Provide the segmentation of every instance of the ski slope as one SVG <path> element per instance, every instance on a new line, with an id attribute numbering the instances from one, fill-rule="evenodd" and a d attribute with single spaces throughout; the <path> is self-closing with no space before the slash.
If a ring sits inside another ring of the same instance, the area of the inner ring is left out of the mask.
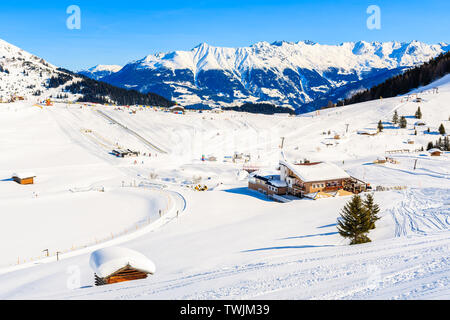
<path id="1" fill-rule="evenodd" d="M 119 108 L 100 106 L 57 104 L 53 107 L 37 108 L 24 102 L 0 105 L 0 141 L 5 151 L 0 158 L 0 197 L 2 258 L 0 262 L 0 299 L 380 299 L 432 299 L 449 297 L 450 197 L 450 153 L 435 158 L 418 149 L 438 139 L 437 128 L 442 123 L 450 133 L 449 115 L 450 79 L 448 75 L 435 84 L 419 90 L 423 101 L 420 105 L 426 126 L 414 128 L 414 114 L 419 104 L 399 97 L 326 110 L 297 117 L 282 115 L 273 116 L 228 112 L 218 114 L 209 112 L 178 115 L 141 107 Z M 331 161 L 353 176 L 384 188 L 403 187 L 407 189 L 374 192 L 375 200 L 382 207 L 377 228 L 369 234 L 372 243 L 350 247 L 337 233 L 336 220 L 348 197 L 276 203 L 253 191 L 248 190 L 243 165 L 226 160 L 236 152 L 251 155 L 250 165 L 272 170 L 276 168 L 280 155 L 281 136 L 285 138 L 283 151 L 289 160 Z M 94 288 L 94 275 L 89 266 L 89 253 L 97 248 L 119 244 L 144 254 L 156 263 L 157 273 L 148 279 Z M 35 186 L 21 186 L 9 180 L 14 171 L 34 171 L 37 177 Z M 139 158 L 116 158 L 109 152 L 117 146 L 141 151 Z M 400 130 L 390 123 L 394 110 L 407 117 L 408 127 Z M 358 135 L 360 129 L 375 129 L 379 120 L 383 121 L 385 130 L 376 136 Z M 373 164 L 391 150 L 404 150 L 400 153 L 388 154 L 399 163 Z M 198 192 L 189 187 L 197 183 L 206 184 L 210 191 Z M 218 157 L 216 162 L 201 161 L 201 155 Z M 75 289 L 70 283 L 79 275 L 79 284 Z M 52 257 L 42 257 L 44 249 L 49 249 Z M 432 93 L 433 86 L 439 86 L 439 94 Z M 61 252 L 56 262 L 55 251 Z"/>

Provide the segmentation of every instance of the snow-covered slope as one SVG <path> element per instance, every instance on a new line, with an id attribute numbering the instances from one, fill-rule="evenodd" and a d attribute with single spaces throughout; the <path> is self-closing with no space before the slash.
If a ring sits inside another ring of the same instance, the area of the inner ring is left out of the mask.
<path id="1" fill-rule="evenodd" d="M 131 103 L 150 105 L 172 106 L 173 103 L 153 93 L 142 94 L 136 92 L 132 92 L 96 81 L 57 67 L 49 63 L 44 60 L 0 39 L 0 102 L 5 102 L 25 99 L 34 103 L 44 100 L 49 98 L 54 101 L 77 101 L 102 102 L 126 104 L 133 104 Z M 121 69 L 117 66 L 98 66 L 91 72 L 112 72 Z"/>
<path id="2" fill-rule="evenodd" d="M 450 46 L 445 43 L 431 45 L 415 41 L 409 43 L 389 42 L 377 42 L 369 43 L 364 41 L 343 43 L 339 45 L 323 45 L 307 41 L 293 43 L 284 41 L 275 43 L 259 42 L 249 47 L 235 48 L 216 47 L 203 43 L 189 51 L 179 51 L 149 55 L 142 59 L 129 63 L 119 71 L 102 78 L 103 81 L 119 86 L 136 89 L 145 92 L 155 92 L 167 98 L 172 98 L 185 105 L 236 105 L 243 102 L 270 102 L 280 105 L 289 105 L 298 108 L 309 102 L 309 107 L 305 111 L 326 105 L 329 99 L 335 101 L 339 98 L 343 98 L 353 91 L 371 87 L 400 72 L 407 68 L 427 61 L 441 53 L 449 50 Z"/>
<path id="3" fill-rule="evenodd" d="M 425 127 L 414 127 L 414 114 L 419 104 L 402 96 L 325 110 L 295 117 L 284 115 L 269 116 L 233 112 L 172 114 L 148 108 L 120 108 L 58 104 L 53 107 L 36 108 L 25 102 L 0 105 L 0 142 L 7 151 L 0 158 L 0 212 L 6 212 L 0 225 L 0 243 L 4 243 L 0 268 L 0 299 L 44 298 L 59 299 L 238 299 L 242 298 L 293 299 L 303 298 L 356 299 L 386 298 L 391 299 L 448 299 L 450 295 L 450 223 L 449 219 L 450 153 L 435 158 L 418 149 L 439 138 L 437 130 L 441 122 L 450 133 L 449 113 L 450 79 L 449 75 L 427 87 L 418 89 Z M 340 209 L 350 198 L 345 197 L 277 203 L 254 191 L 249 191 L 243 165 L 228 162 L 226 157 L 238 152 L 251 154 L 251 165 L 274 171 L 280 160 L 280 137 L 285 137 L 284 153 L 289 161 L 305 159 L 335 163 L 352 176 L 392 190 L 373 192 L 381 210 L 377 228 L 368 234 L 373 243 L 351 246 L 337 234 L 336 221 Z M 89 264 L 90 253 L 102 246 L 119 245 L 142 253 L 156 264 L 156 273 L 144 280 L 98 287 L 94 287 L 94 272 Z M 14 171 L 33 171 L 37 177 L 35 185 L 21 186 L 9 179 Z M 142 151 L 139 158 L 119 159 L 109 154 L 117 145 Z M 408 127 L 402 130 L 390 122 L 394 111 L 407 117 Z M 358 135 L 360 129 L 376 129 L 379 119 L 385 124 L 383 132 L 375 136 Z M 160 223 L 159 210 L 174 208 L 171 218 Z M 186 187 L 195 183 L 207 184 L 209 192 L 198 192 Z M 374 160 L 387 155 L 398 163 L 374 164 Z M 217 161 L 200 161 L 202 155 L 216 155 Z M 168 153 L 158 152 L 143 140 L 149 141 Z M 43 249 L 48 249 L 53 257 L 43 258 Z M 149 220 L 151 229 L 139 228 Z M 61 252 L 57 263 L 54 253 Z M 392 149 L 402 153 L 389 154 Z M 341 139 L 333 139 L 337 132 Z"/>
<path id="4" fill-rule="evenodd" d="M 99 80 L 103 78 L 119 71 L 123 68 L 122 67 L 117 65 L 97 65 L 97 66 L 90 68 L 86 70 L 79 71 L 78 73 L 89 77 L 96 80 Z"/>
<path id="5" fill-rule="evenodd" d="M 0 99 L 4 101 L 8 101 L 14 96 L 21 96 L 35 102 L 53 96 L 55 99 L 58 95 L 63 94 L 72 100 L 80 96 L 69 94 L 64 92 L 64 87 L 80 80 L 79 78 L 73 77 L 65 83 L 61 85 L 50 86 L 49 81 L 52 77 L 56 77 L 67 74 L 60 70 L 55 66 L 38 57 L 0 39 Z"/>

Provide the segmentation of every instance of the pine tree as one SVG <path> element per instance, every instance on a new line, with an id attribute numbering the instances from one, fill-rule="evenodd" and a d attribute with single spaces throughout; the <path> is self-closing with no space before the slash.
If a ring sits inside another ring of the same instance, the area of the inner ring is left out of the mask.
<path id="1" fill-rule="evenodd" d="M 372 194 L 367 194 L 366 198 L 364 199 L 363 204 L 369 213 L 370 217 L 371 224 L 370 229 L 375 229 L 375 222 L 380 219 L 378 216 L 378 214 L 380 211 L 379 205 L 374 202 L 374 198 Z"/>
<path id="2" fill-rule="evenodd" d="M 399 120 L 397 110 L 395 110 L 392 120 L 393 125 L 394 124 L 397 124 Z"/>
<path id="3" fill-rule="evenodd" d="M 407 126 L 407 121 L 405 117 L 403 115 L 400 119 L 400 128 L 406 128 Z"/>
<path id="4" fill-rule="evenodd" d="M 338 224 L 337 228 L 339 233 L 342 237 L 351 239 L 350 245 L 357 244 L 365 243 L 372 241 L 367 237 L 367 233 L 369 232 L 372 225 L 372 222 L 370 214 L 364 205 L 362 201 L 360 196 L 356 195 L 344 206 L 341 212 L 341 217 L 342 218 L 338 219 Z"/>
<path id="5" fill-rule="evenodd" d="M 432 142 L 429 142 L 427 146 L 427 150 L 433 149 L 434 147 Z"/>
<path id="6" fill-rule="evenodd" d="M 417 119 L 421 119 L 422 118 L 422 114 L 419 106 L 415 114 L 415 116 Z"/>
<path id="7" fill-rule="evenodd" d="M 381 119 L 378 123 L 377 129 L 378 127 L 379 132 L 382 132 L 384 128 Z"/>
<path id="8" fill-rule="evenodd" d="M 439 126 L 439 130 L 438 128 L 440 134 L 443 135 L 446 133 L 445 128 L 441 122 L 441 125 Z"/>

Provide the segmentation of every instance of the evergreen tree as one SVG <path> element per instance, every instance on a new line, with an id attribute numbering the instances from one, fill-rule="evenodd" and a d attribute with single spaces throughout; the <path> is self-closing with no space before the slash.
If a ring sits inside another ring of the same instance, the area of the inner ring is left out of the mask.
<path id="1" fill-rule="evenodd" d="M 415 116 L 417 119 L 421 119 L 422 118 L 422 114 L 419 106 L 415 114 Z"/>
<path id="2" fill-rule="evenodd" d="M 391 97 L 408 93 L 412 89 L 427 85 L 433 81 L 438 79 L 444 76 L 450 72 L 450 52 L 442 53 L 442 54 L 428 62 L 414 68 L 410 69 L 405 72 L 393 77 L 378 85 L 364 91 L 357 93 L 343 102 L 347 105 L 372 100 L 382 97 Z"/>
<path id="3" fill-rule="evenodd" d="M 395 110 L 392 120 L 393 125 L 394 124 L 397 124 L 399 120 L 397 110 Z"/>
<path id="4" fill-rule="evenodd" d="M 344 206 L 341 212 L 341 217 L 342 218 L 338 219 L 338 224 L 337 228 L 339 233 L 342 237 L 351 239 L 350 245 L 357 244 L 366 243 L 371 241 L 367 236 L 367 234 L 370 230 L 372 223 L 371 217 L 369 212 L 364 205 L 362 201 L 360 196 L 356 195 Z"/>
<path id="5" fill-rule="evenodd" d="M 400 119 L 400 128 L 406 128 L 407 126 L 407 121 L 405 117 L 403 115 Z"/>
<path id="6" fill-rule="evenodd" d="M 364 199 L 363 204 L 369 213 L 370 217 L 371 224 L 370 229 L 375 229 L 375 222 L 380 219 L 378 216 L 379 211 L 380 213 L 379 205 L 374 202 L 374 198 L 372 194 L 367 194 L 366 198 Z"/>
<path id="7" fill-rule="evenodd" d="M 441 125 L 439 126 L 439 130 L 438 128 L 440 134 L 443 135 L 446 133 L 445 128 L 441 122 Z"/>
<path id="8" fill-rule="evenodd" d="M 433 149 L 434 147 L 432 142 L 429 142 L 427 146 L 427 150 Z"/>
<path id="9" fill-rule="evenodd" d="M 379 132 L 382 132 L 384 128 L 381 119 L 378 123 L 378 126 L 377 127 Z"/>

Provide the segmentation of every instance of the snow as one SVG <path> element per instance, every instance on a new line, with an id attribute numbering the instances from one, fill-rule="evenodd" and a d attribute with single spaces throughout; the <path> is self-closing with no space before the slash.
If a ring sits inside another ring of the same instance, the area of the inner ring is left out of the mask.
<path id="1" fill-rule="evenodd" d="M 201 71 L 222 69 L 230 71 L 235 74 L 243 74 L 245 70 L 255 68 L 277 70 L 281 72 L 287 68 L 293 69 L 304 68 L 316 70 L 322 72 L 332 68 L 339 69 L 341 74 L 345 74 L 352 70 L 364 71 L 370 68 L 395 68 L 403 66 L 411 66 L 426 61 L 448 49 L 448 45 L 444 43 L 431 45 L 415 41 L 409 43 L 389 42 L 382 43 L 378 42 L 369 43 L 364 41 L 343 43 L 339 45 L 324 45 L 301 41 L 296 43 L 290 42 L 284 42 L 277 44 L 270 44 L 266 42 L 259 42 L 249 47 L 232 48 L 211 46 L 205 42 L 188 51 L 179 51 L 149 55 L 144 58 L 132 63 L 138 63 L 141 68 L 191 69 L 196 75 Z M 279 96 L 279 91 L 264 88 L 269 96 Z"/>
<path id="2" fill-rule="evenodd" d="M 296 165 L 283 160 L 281 160 L 280 164 L 285 166 L 288 168 L 298 177 L 304 182 L 311 182 L 340 179 L 345 179 L 351 177 L 347 173 L 336 165 L 331 163 L 322 162 L 318 163 Z"/>
<path id="3" fill-rule="evenodd" d="M 52 96 L 56 96 L 59 94 L 67 94 L 67 100 L 74 101 L 79 96 L 64 92 L 65 87 L 82 79 L 76 77 L 72 80 L 56 88 L 47 88 L 46 83 L 52 77 L 58 76 L 61 72 L 57 67 L 46 61 L 38 57 L 0 39 L 0 66 L 9 72 L 0 72 L 0 101 L 7 101 L 13 96 L 20 96 L 32 103 L 36 103 Z"/>
<path id="4" fill-rule="evenodd" d="M 287 187 L 287 183 L 285 181 L 277 179 L 274 179 L 269 181 L 271 185 L 272 185 L 276 187 Z"/>
<path id="5" fill-rule="evenodd" d="M 106 71 L 112 72 L 114 73 L 120 71 L 122 68 L 122 66 L 116 65 L 98 65 L 96 66 L 88 69 L 85 71 L 88 71 L 92 73 Z"/>
<path id="6" fill-rule="evenodd" d="M 90 259 L 90 265 L 97 275 L 102 278 L 108 277 L 122 268 L 129 266 L 137 270 L 147 273 L 154 274 L 156 270 L 155 264 L 149 259 L 142 254 L 134 250 L 122 247 L 108 247 L 92 252 Z"/>
<path id="7" fill-rule="evenodd" d="M 450 75 L 427 87 L 418 89 L 423 119 L 431 129 L 417 127 L 414 135 L 416 103 L 397 97 L 324 110 L 295 117 L 286 115 L 259 115 L 226 111 L 222 113 L 187 111 L 184 116 L 133 106 L 126 110 L 107 106 L 86 106 L 57 103 L 52 107 L 37 108 L 27 101 L 0 105 L 0 143 L 5 151 L 0 158 L 0 243 L 4 243 L 0 265 L 0 299 L 409 299 L 448 299 L 450 284 L 450 223 L 449 218 L 450 154 L 444 151 L 441 157 L 431 157 L 426 151 L 415 151 L 440 138 L 437 129 L 442 122 L 448 130 Z M 377 228 L 369 233 L 371 243 L 351 247 L 337 232 L 336 219 L 349 197 L 334 197 L 315 200 L 296 199 L 286 203 L 278 203 L 249 188 L 244 165 L 225 161 L 236 152 L 251 155 L 251 162 L 246 164 L 275 175 L 279 166 L 281 137 L 285 137 L 283 151 L 287 159 L 311 159 L 333 164 L 350 175 L 386 189 L 372 192 L 381 210 Z M 91 252 L 113 246 L 122 246 L 141 253 L 158 265 L 158 272 L 148 279 L 95 287 L 89 261 Z M 37 184 L 24 187 L 10 181 L 12 171 L 39 173 Z M 109 154 L 117 145 L 142 152 L 138 158 L 121 159 Z M 407 117 L 408 126 L 404 130 L 390 124 L 394 110 Z M 375 136 L 357 135 L 359 128 L 375 129 L 382 119 L 385 129 Z M 390 155 L 399 163 L 373 164 L 374 160 L 393 150 L 403 152 Z M 321 141 L 334 139 L 327 131 L 340 133 L 340 142 L 327 147 Z M 128 128 L 167 153 L 159 152 L 129 132 Z M 194 191 L 192 185 L 208 185 L 208 192 Z M 216 155 L 218 161 L 200 161 L 202 155 Z M 74 287 L 67 282 L 79 274 L 79 284 Z M 427 90 L 439 85 L 439 94 Z M 110 121 L 96 110 L 103 112 L 117 122 Z M 408 139 L 414 140 L 415 145 L 405 145 Z M 44 249 L 49 249 L 50 257 L 45 257 Z"/>

